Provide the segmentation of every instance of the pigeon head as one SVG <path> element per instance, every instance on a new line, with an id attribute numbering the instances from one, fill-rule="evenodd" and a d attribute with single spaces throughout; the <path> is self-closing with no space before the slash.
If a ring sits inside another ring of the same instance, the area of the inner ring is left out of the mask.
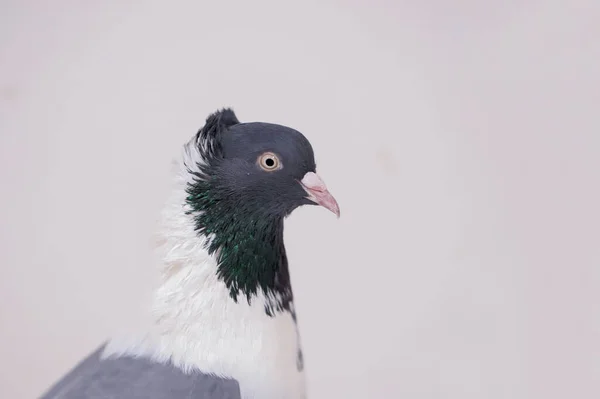
<path id="1" fill-rule="evenodd" d="M 235 300 L 241 290 L 249 299 L 261 291 L 284 300 L 276 308 L 286 308 L 285 302 L 292 299 L 283 240 L 283 219 L 301 205 L 321 205 L 339 216 L 338 204 L 316 172 L 316 166 L 312 146 L 301 133 L 291 128 L 275 124 L 258 122 L 240 123 L 231 109 L 224 109 L 209 116 L 191 143 L 193 147 L 187 151 L 194 154 L 186 164 L 188 171 L 192 176 L 187 188 L 187 203 L 194 218 L 197 233 L 205 237 L 209 253 L 218 256 L 218 274 L 225 280 Z"/>
<path id="2" fill-rule="evenodd" d="M 203 169 L 209 186 L 202 187 L 220 201 L 225 201 L 248 213 L 263 217 L 285 217 L 301 205 L 322 205 L 339 216 L 339 207 L 316 172 L 316 168 L 313 150 L 308 140 L 299 132 L 288 127 L 267 123 L 239 123 L 233 111 L 226 109 L 209 117 L 205 126 L 198 134 L 198 143 L 201 150 L 205 149 L 204 154 L 207 164 Z"/>

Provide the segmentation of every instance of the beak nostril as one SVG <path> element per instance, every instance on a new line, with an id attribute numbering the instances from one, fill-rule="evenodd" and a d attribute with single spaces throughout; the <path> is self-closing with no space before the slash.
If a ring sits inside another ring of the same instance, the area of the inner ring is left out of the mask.
<path id="1" fill-rule="evenodd" d="M 327 188 L 324 182 L 316 173 L 312 172 L 307 172 L 301 181 L 304 186 L 312 190 L 322 191 L 326 191 L 328 189 Z"/>

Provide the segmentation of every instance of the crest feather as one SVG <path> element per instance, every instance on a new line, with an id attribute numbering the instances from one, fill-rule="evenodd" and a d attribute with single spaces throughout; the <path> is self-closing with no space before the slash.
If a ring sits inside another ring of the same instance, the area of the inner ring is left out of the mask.
<path id="1" fill-rule="evenodd" d="M 197 145 L 204 159 L 208 160 L 218 158 L 222 156 L 222 150 L 220 140 L 221 134 L 230 127 L 240 123 L 232 108 L 224 108 L 211 114 L 207 118 L 205 124 L 197 133 Z"/>

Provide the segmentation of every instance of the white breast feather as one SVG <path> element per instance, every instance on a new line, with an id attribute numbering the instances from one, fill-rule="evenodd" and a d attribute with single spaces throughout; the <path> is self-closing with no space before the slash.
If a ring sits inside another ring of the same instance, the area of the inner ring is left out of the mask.
<path id="1" fill-rule="evenodd" d="M 185 201 L 186 195 L 185 188 L 191 178 L 189 170 L 198 171 L 197 162 L 202 160 L 193 140 L 184 147 L 182 160 L 178 164 L 174 190 L 162 213 L 162 225 L 159 232 L 161 261 L 161 283 L 155 292 L 151 312 L 152 323 L 143 331 L 128 337 L 115 338 L 108 343 L 103 356 L 129 355 L 150 357 L 161 362 L 171 361 L 185 371 L 198 370 L 202 372 L 235 379 L 239 382 L 243 398 L 301 399 L 305 397 L 305 374 L 297 369 L 297 357 L 300 344 L 295 324 L 289 312 L 278 313 L 275 317 L 268 317 L 264 309 L 267 299 L 262 293 L 252 299 L 250 306 L 241 294 L 237 303 L 232 300 L 224 283 L 217 278 L 215 258 L 204 249 L 205 240 L 196 234 L 191 216 L 185 213 L 190 209 Z"/>

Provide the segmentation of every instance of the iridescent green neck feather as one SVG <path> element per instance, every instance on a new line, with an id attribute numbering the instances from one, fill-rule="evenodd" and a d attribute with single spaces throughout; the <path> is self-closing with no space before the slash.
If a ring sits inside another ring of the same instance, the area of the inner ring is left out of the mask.
<path id="1" fill-rule="evenodd" d="M 200 178 L 188 187 L 187 202 L 191 208 L 190 214 L 194 217 L 195 227 L 198 234 L 207 237 L 207 249 L 210 254 L 217 257 L 219 278 L 223 280 L 228 288 L 232 299 L 237 302 L 240 295 L 244 295 L 250 304 L 253 297 L 262 293 L 269 299 L 265 308 L 267 314 L 272 315 L 276 312 L 289 309 L 292 296 L 288 266 L 283 239 L 283 216 L 269 213 L 258 203 L 250 202 L 219 186 L 211 179 L 205 180 Z"/>

